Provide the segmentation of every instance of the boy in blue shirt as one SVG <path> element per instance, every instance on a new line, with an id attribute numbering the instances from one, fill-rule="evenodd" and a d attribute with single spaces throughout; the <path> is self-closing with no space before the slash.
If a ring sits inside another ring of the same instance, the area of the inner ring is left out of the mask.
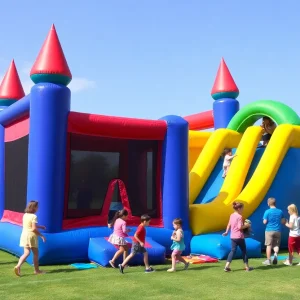
<path id="1" fill-rule="evenodd" d="M 281 240 L 281 224 L 285 224 L 285 219 L 282 210 L 276 208 L 276 202 L 275 198 L 269 198 L 268 203 L 269 209 L 265 211 L 263 218 L 263 222 L 266 226 L 265 235 L 265 240 L 266 252 L 267 260 L 262 263 L 265 265 L 271 265 L 271 258 L 272 248 L 274 251 L 274 255 L 273 264 L 277 264 L 277 257 Z"/>

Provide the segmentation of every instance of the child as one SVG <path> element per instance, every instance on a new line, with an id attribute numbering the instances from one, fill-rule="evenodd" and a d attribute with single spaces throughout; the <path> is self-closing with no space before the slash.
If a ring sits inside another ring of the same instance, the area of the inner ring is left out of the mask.
<path id="1" fill-rule="evenodd" d="M 298 215 L 298 210 L 296 206 L 297 205 L 292 204 L 288 206 L 288 212 L 290 215 L 289 221 L 286 221 L 286 227 L 290 228 L 288 243 L 289 255 L 289 259 L 284 262 L 284 264 L 290 266 L 292 265 L 293 257 L 293 253 L 296 252 L 300 255 L 300 218 Z M 300 266 L 300 263 L 298 263 L 298 266 Z"/>
<path id="2" fill-rule="evenodd" d="M 267 259 L 262 263 L 267 266 L 271 265 L 271 258 L 272 248 L 274 251 L 274 256 L 273 263 L 275 266 L 278 262 L 278 257 L 279 249 L 281 242 L 281 236 L 282 224 L 285 224 L 286 221 L 283 214 L 282 210 L 276 208 L 276 199 L 272 197 L 269 198 L 267 203 L 269 207 L 269 209 L 265 211 L 263 218 L 263 222 L 266 226 L 265 233 L 265 237 L 266 255 Z"/>
<path id="3" fill-rule="evenodd" d="M 245 218 L 244 225 L 250 224 L 249 225 L 251 226 L 249 227 L 248 227 L 243 230 L 244 236 L 244 238 L 251 237 L 249 236 L 253 235 L 251 227 L 252 223 L 250 220 L 246 219 Z"/>
<path id="4" fill-rule="evenodd" d="M 119 264 L 119 269 L 122 274 L 123 274 L 124 268 L 126 265 L 130 260 L 136 253 L 143 253 L 144 257 L 145 268 L 145 273 L 149 273 L 154 271 L 154 269 L 153 268 L 149 266 L 147 249 L 146 251 L 145 247 L 145 243 L 146 231 L 145 227 L 149 226 L 150 220 L 151 220 L 150 216 L 146 215 L 142 215 L 141 218 L 141 223 L 138 227 L 134 235 L 131 253 L 123 262 L 122 264 Z"/>
<path id="5" fill-rule="evenodd" d="M 244 207 L 243 203 L 237 202 L 233 202 L 233 208 L 235 212 L 231 214 L 228 225 L 225 233 L 223 233 L 223 236 L 227 236 L 229 229 L 231 229 L 231 235 L 230 233 L 231 243 L 231 251 L 228 256 L 226 264 L 224 270 L 226 272 L 231 272 L 230 265 L 235 254 L 237 249 L 238 245 L 242 252 L 242 257 L 244 262 L 246 271 L 251 271 L 254 269 L 251 267 L 249 267 L 246 246 L 243 230 L 250 227 L 250 224 L 244 224 L 242 216 L 243 209 Z"/>
<path id="6" fill-rule="evenodd" d="M 268 117 L 263 117 L 263 120 L 261 126 L 263 129 L 263 137 L 262 135 L 263 145 L 261 146 L 266 147 L 271 138 L 271 137 L 273 133 L 276 128 L 276 124 Z"/>
<path id="7" fill-rule="evenodd" d="M 41 226 L 37 225 L 38 221 L 37 222 L 37 217 L 35 214 L 38 209 L 38 201 L 30 201 L 25 209 L 25 213 L 23 217 L 23 228 L 20 240 L 20 247 L 24 247 L 24 254 L 20 258 L 16 267 L 15 265 L 14 271 L 17 276 L 21 276 L 21 267 L 22 265 L 30 254 L 31 250 L 33 252 L 34 272 L 36 274 L 41 274 L 46 273 L 39 269 L 38 254 L 38 236 L 40 236 L 44 243 L 46 241 L 45 237 L 37 230 L 40 229 L 46 230 L 46 226 Z"/>
<path id="8" fill-rule="evenodd" d="M 186 250 L 185 249 L 184 238 L 184 234 L 182 228 L 182 221 L 180 218 L 176 218 L 173 222 L 174 231 L 171 237 L 171 240 L 173 240 L 173 243 L 171 247 L 171 250 L 173 250 L 172 255 L 172 268 L 171 268 L 166 271 L 171 272 L 175 272 L 176 270 L 176 260 L 178 260 L 185 264 L 184 269 L 185 271 L 189 267 L 189 263 L 184 260 L 181 256 L 182 251 Z"/>
<path id="9" fill-rule="evenodd" d="M 123 259 L 124 260 L 126 259 L 128 252 L 128 248 L 127 243 L 125 239 L 128 235 L 126 234 L 131 230 L 126 228 L 126 220 L 128 217 L 128 211 L 124 209 L 121 210 L 116 212 L 116 213 L 111 223 L 108 225 L 111 229 L 112 226 L 114 229 L 113 233 L 110 236 L 108 240 L 111 243 L 119 247 L 119 249 L 115 254 L 114 256 L 109 262 L 112 267 L 115 268 L 115 261 L 122 253 L 124 254 Z"/>
<path id="10" fill-rule="evenodd" d="M 225 178 L 227 176 L 231 163 L 232 159 L 238 155 L 234 154 L 236 155 L 232 155 L 232 149 L 228 148 L 224 150 L 223 154 L 224 158 L 223 167 L 223 173 L 222 178 Z"/>

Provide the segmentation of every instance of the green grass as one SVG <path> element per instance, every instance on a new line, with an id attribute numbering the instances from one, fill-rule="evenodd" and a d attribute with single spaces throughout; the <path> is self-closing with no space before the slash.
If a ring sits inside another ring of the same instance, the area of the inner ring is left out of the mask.
<path id="1" fill-rule="evenodd" d="M 300 266 L 288 267 L 283 265 L 281 260 L 277 266 L 266 267 L 261 264 L 264 259 L 250 259 L 250 265 L 256 268 L 251 272 L 244 272 L 242 260 L 237 260 L 232 263 L 233 272 L 227 273 L 223 272 L 224 262 L 211 264 L 193 265 L 186 271 L 179 271 L 171 274 L 166 272 L 168 265 L 155 266 L 156 272 L 145 275 L 143 267 L 132 267 L 125 269 L 125 275 L 120 274 L 118 270 L 102 268 L 83 270 L 78 270 L 68 266 L 46 266 L 42 268 L 48 274 L 33 276 L 33 268 L 25 263 L 22 269 L 23 276 L 19 278 L 14 275 L 13 268 L 17 262 L 17 258 L 9 254 L 0 251 L 0 299 L 16 299 L 20 300 L 51 299 L 142 299 L 166 300 L 171 299 L 244 299 L 268 299 L 272 300 L 285 298 L 292 299 L 299 299 L 300 283 Z"/>

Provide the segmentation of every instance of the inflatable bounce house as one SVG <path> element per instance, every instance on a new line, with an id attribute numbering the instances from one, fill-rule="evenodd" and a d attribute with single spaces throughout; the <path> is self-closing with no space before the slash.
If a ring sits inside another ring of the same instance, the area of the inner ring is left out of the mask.
<path id="1" fill-rule="evenodd" d="M 40 265 L 92 261 L 106 266 L 116 249 L 107 240 L 112 231 L 106 225 L 118 209 L 125 208 L 129 211 L 128 225 L 134 232 L 142 214 L 149 214 L 152 219 L 147 231 L 146 245 L 151 264 L 164 263 L 165 255 L 170 253 L 173 218 L 182 218 L 184 225 L 186 252 L 213 256 L 222 259 L 230 252 L 230 239 L 221 235 L 232 212 L 232 202 L 236 200 L 245 203 L 245 217 L 252 221 L 254 235 L 246 240 L 250 257 L 259 257 L 264 236 L 263 213 L 267 208 L 266 199 L 271 196 L 276 197 L 278 206 L 284 210 L 291 201 L 299 205 L 300 193 L 300 120 L 297 114 L 283 103 L 272 101 L 258 101 L 239 109 L 238 95 L 239 91 L 223 59 L 212 91 L 214 101 L 213 110 L 183 118 L 171 115 L 158 120 L 149 120 L 115 117 L 70 111 L 71 91 L 67 88 L 72 76 L 53 25 L 29 75 L 35 84 L 29 95 L 25 96 L 14 62 L 10 66 L 0 86 L 0 243 L 0 249 L 20 256 L 23 250 L 19 245 L 23 213 L 27 202 L 35 200 L 39 201 L 38 221 L 47 227 L 45 234 L 48 242 L 40 244 Z M 267 147 L 257 148 L 262 136 L 262 127 L 252 125 L 263 116 L 268 116 L 278 124 Z M 234 159 L 227 177 L 223 180 L 221 155 L 225 147 L 234 148 L 238 156 Z M 287 242 L 288 230 L 283 233 L 283 245 Z M 142 257 L 136 256 L 135 263 L 141 263 Z M 214 132 L 203 131 L 214 127 Z"/>

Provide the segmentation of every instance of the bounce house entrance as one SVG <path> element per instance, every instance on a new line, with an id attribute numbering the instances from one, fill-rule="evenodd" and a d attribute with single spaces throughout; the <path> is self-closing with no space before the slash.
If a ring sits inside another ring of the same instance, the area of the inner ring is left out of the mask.
<path id="1" fill-rule="evenodd" d="M 64 229 L 77 228 L 79 223 L 82 226 L 106 226 L 109 219 L 111 219 L 115 212 L 120 209 L 125 208 L 130 211 L 130 217 L 127 221 L 133 225 L 138 225 L 141 214 L 149 214 L 153 220 L 152 224 L 162 225 L 161 200 L 161 142 L 154 140 L 137 140 L 121 139 L 75 134 L 71 133 L 69 136 L 69 142 L 68 171 L 66 183 L 67 184 L 63 225 Z"/>

